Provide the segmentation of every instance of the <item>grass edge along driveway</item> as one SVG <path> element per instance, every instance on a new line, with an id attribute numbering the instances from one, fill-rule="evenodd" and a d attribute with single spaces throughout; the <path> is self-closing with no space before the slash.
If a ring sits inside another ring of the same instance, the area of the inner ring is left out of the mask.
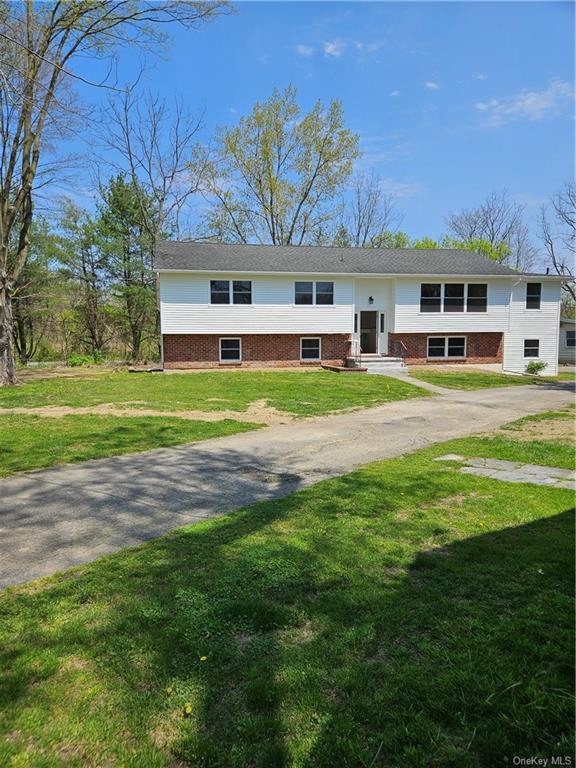
<path id="1" fill-rule="evenodd" d="M 500 432 L 492 436 L 455 440 L 405 457 L 379 462 L 279 500 L 258 504 L 227 516 L 178 531 L 144 545 L 45 580 L 6 590 L 1 596 L 0 763 L 10 768 L 22 765 L 148 768 L 181 765 L 239 768 L 246 766 L 368 766 L 375 756 L 400 768 L 497 766 L 517 755 L 570 755 L 572 747 L 572 671 L 573 497 L 569 490 L 506 483 L 462 474 L 456 466 L 432 460 L 447 452 L 572 466 L 574 449 L 564 441 L 519 441 Z"/>
<path id="2" fill-rule="evenodd" d="M 449 389 L 470 390 L 501 387 L 534 385 L 558 382 L 574 382 L 575 378 L 574 374 L 562 373 L 555 377 L 534 377 L 477 370 L 464 370 L 460 368 L 449 370 L 426 369 L 419 367 L 415 369 L 409 369 L 409 374 L 411 378 Z"/>
<path id="3" fill-rule="evenodd" d="M 340 375 L 328 372 L 246 372 L 242 371 L 170 376 L 120 373 L 89 377 L 40 379 L 12 389 L 0 390 L 0 477 L 69 462 L 76 463 L 90 459 L 148 450 L 234 434 L 263 426 L 250 410 L 242 420 L 242 415 L 252 403 L 263 400 L 288 415 L 299 416 L 326 415 L 350 408 L 372 407 L 383 403 L 430 395 L 422 389 L 388 377 L 370 377 L 360 374 Z M 96 408 L 106 403 L 120 406 L 118 415 L 84 413 L 50 417 L 35 413 L 11 413 L 11 408 L 60 407 Z M 159 416 L 136 416 L 136 410 L 143 407 L 154 408 Z M 223 419 L 207 422 L 195 418 L 205 413 L 215 416 L 222 411 Z M 192 408 L 192 419 L 178 418 Z"/>

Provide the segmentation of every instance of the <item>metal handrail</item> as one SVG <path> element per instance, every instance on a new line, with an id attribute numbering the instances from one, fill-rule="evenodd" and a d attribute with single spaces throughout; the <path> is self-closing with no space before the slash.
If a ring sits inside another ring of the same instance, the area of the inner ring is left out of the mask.
<path id="1" fill-rule="evenodd" d="M 351 356 L 360 368 L 362 364 L 362 353 L 360 341 L 361 340 L 352 338 L 351 341 Z"/>
<path id="2" fill-rule="evenodd" d="M 401 358 L 403 363 L 405 362 L 406 352 L 407 352 L 407 348 L 403 341 L 399 340 L 394 340 L 392 343 L 392 348 L 394 351 L 394 355 Z M 400 349 L 400 354 L 397 354 L 396 349 L 398 346 Z"/>

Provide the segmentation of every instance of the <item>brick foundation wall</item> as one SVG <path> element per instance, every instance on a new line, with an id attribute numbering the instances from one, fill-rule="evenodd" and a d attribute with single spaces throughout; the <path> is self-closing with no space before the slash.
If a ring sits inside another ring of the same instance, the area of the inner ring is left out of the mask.
<path id="1" fill-rule="evenodd" d="M 406 345 L 405 359 L 407 363 L 412 365 L 427 364 L 443 365 L 448 363 L 455 364 L 502 363 L 503 349 L 503 334 L 499 332 L 473 333 L 449 332 L 451 333 L 411 333 L 405 334 L 399 333 L 389 334 L 389 354 L 393 354 L 394 347 L 393 342 L 397 340 L 401 341 Z M 463 359 L 428 359 L 427 354 L 427 340 L 429 336 L 465 336 L 467 340 L 467 357 Z"/>
<path id="2" fill-rule="evenodd" d="M 225 335 L 205 334 L 163 334 L 164 358 L 164 368 L 171 369 L 229 367 L 274 367 L 319 365 L 319 361 L 300 361 L 300 339 L 304 336 L 321 337 L 321 363 L 333 365 L 342 365 L 350 351 L 350 336 L 346 334 L 235 334 L 231 333 L 225 336 L 242 339 L 242 363 L 219 363 L 219 339 Z"/>

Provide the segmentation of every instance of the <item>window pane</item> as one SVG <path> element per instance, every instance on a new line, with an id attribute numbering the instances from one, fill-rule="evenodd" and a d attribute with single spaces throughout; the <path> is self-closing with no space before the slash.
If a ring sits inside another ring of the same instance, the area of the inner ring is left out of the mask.
<path id="1" fill-rule="evenodd" d="M 222 360 L 240 360 L 240 339 L 220 339 L 220 356 Z"/>
<path id="2" fill-rule="evenodd" d="M 211 304 L 230 304 L 229 291 L 229 281 L 223 280 L 210 280 L 211 300 Z"/>
<path id="3" fill-rule="evenodd" d="M 465 357 L 465 337 L 452 337 L 448 339 L 448 357 Z"/>
<path id="4" fill-rule="evenodd" d="M 428 357 L 445 357 L 445 337 L 435 337 L 428 339 Z"/>
<path id="5" fill-rule="evenodd" d="M 541 290 L 542 286 L 541 283 L 527 283 L 526 292 L 526 309 L 540 309 L 541 301 Z"/>
<path id="6" fill-rule="evenodd" d="M 308 281 L 295 281 L 295 304 L 305 305 L 309 305 L 313 304 L 313 283 Z"/>
<path id="7" fill-rule="evenodd" d="M 354 318 L 354 333 L 357 333 L 358 331 L 358 315 L 359 314 L 355 313 Z"/>
<path id="8" fill-rule="evenodd" d="M 524 341 L 524 357 L 539 357 L 539 340 L 535 339 L 528 339 Z"/>
<path id="9" fill-rule="evenodd" d="M 421 284 L 421 295 L 420 308 L 422 312 L 440 312 L 441 308 L 441 284 Z"/>
<path id="10" fill-rule="evenodd" d="M 252 304 L 252 285 L 251 281 L 241 281 L 235 280 L 233 283 L 233 304 Z"/>
<path id="11" fill-rule="evenodd" d="M 334 302 L 334 283 L 332 282 L 320 281 L 316 283 L 316 304 L 332 305 Z"/>
<path id="12" fill-rule="evenodd" d="M 467 311 L 472 312 L 487 312 L 487 284 L 473 284 L 468 285 L 467 298 Z"/>
<path id="13" fill-rule="evenodd" d="M 380 316 L 380 333 L 384 333 L 385 331 L 385 313 L 381 313 Z"/>
<path id="14" fill-rule="evenodd" d="M 566 334 L 566 346 L 569 347 L 575 347 L 576 345 L 576 331 L 567 331 Z"/>
<path id="15" fill-rule="evenodd" d="M 301 359 L 320 359 L 320 338 L 308 338 L 306 339 L 301 339 Z"/>
<path id="16" fill-rule="evenodd" d="M 444 291 L 444 312 L 464 312 L 464 284 L 446 284 Z"/>

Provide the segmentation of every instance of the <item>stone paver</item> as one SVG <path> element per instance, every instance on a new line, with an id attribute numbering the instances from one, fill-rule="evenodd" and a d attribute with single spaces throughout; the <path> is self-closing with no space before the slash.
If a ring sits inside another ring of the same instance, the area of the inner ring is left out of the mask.
<path id="1" fill-rule="evenodd" d="M 228 437 L 22 474 L 0 480 L 0 586 L 28 581 L 150 539 L 173 529 L 226 513 L 258 501 L 284 496 L 326 478 L 341 475 L 372 461 L 397 456 L 429 446 L 433 443 L 497 428 L 528 414 L 561 408 L 573 401 L 573 386 L 544 385 L 461 392 L 453 389 L 440 396 L 392 403 L 375 408 L 320 418 L 301 420 Z M 485 466 L 477 470 L 494 471 Z"/>
<path id="2" fill-rule="evenodd" d="M 561 488 L 574 489 L 576 482 L 576 471 L 561 468 L 515 462 L 490 458 L 474 457 L 467 458 L 456 454 L 446 454 L 434 460 L 439 461 L 455 461 L 466 465 L 459 470 L 464 473 L 503 481 L 519 483 L 526 483 L 551 486 Z"/>

